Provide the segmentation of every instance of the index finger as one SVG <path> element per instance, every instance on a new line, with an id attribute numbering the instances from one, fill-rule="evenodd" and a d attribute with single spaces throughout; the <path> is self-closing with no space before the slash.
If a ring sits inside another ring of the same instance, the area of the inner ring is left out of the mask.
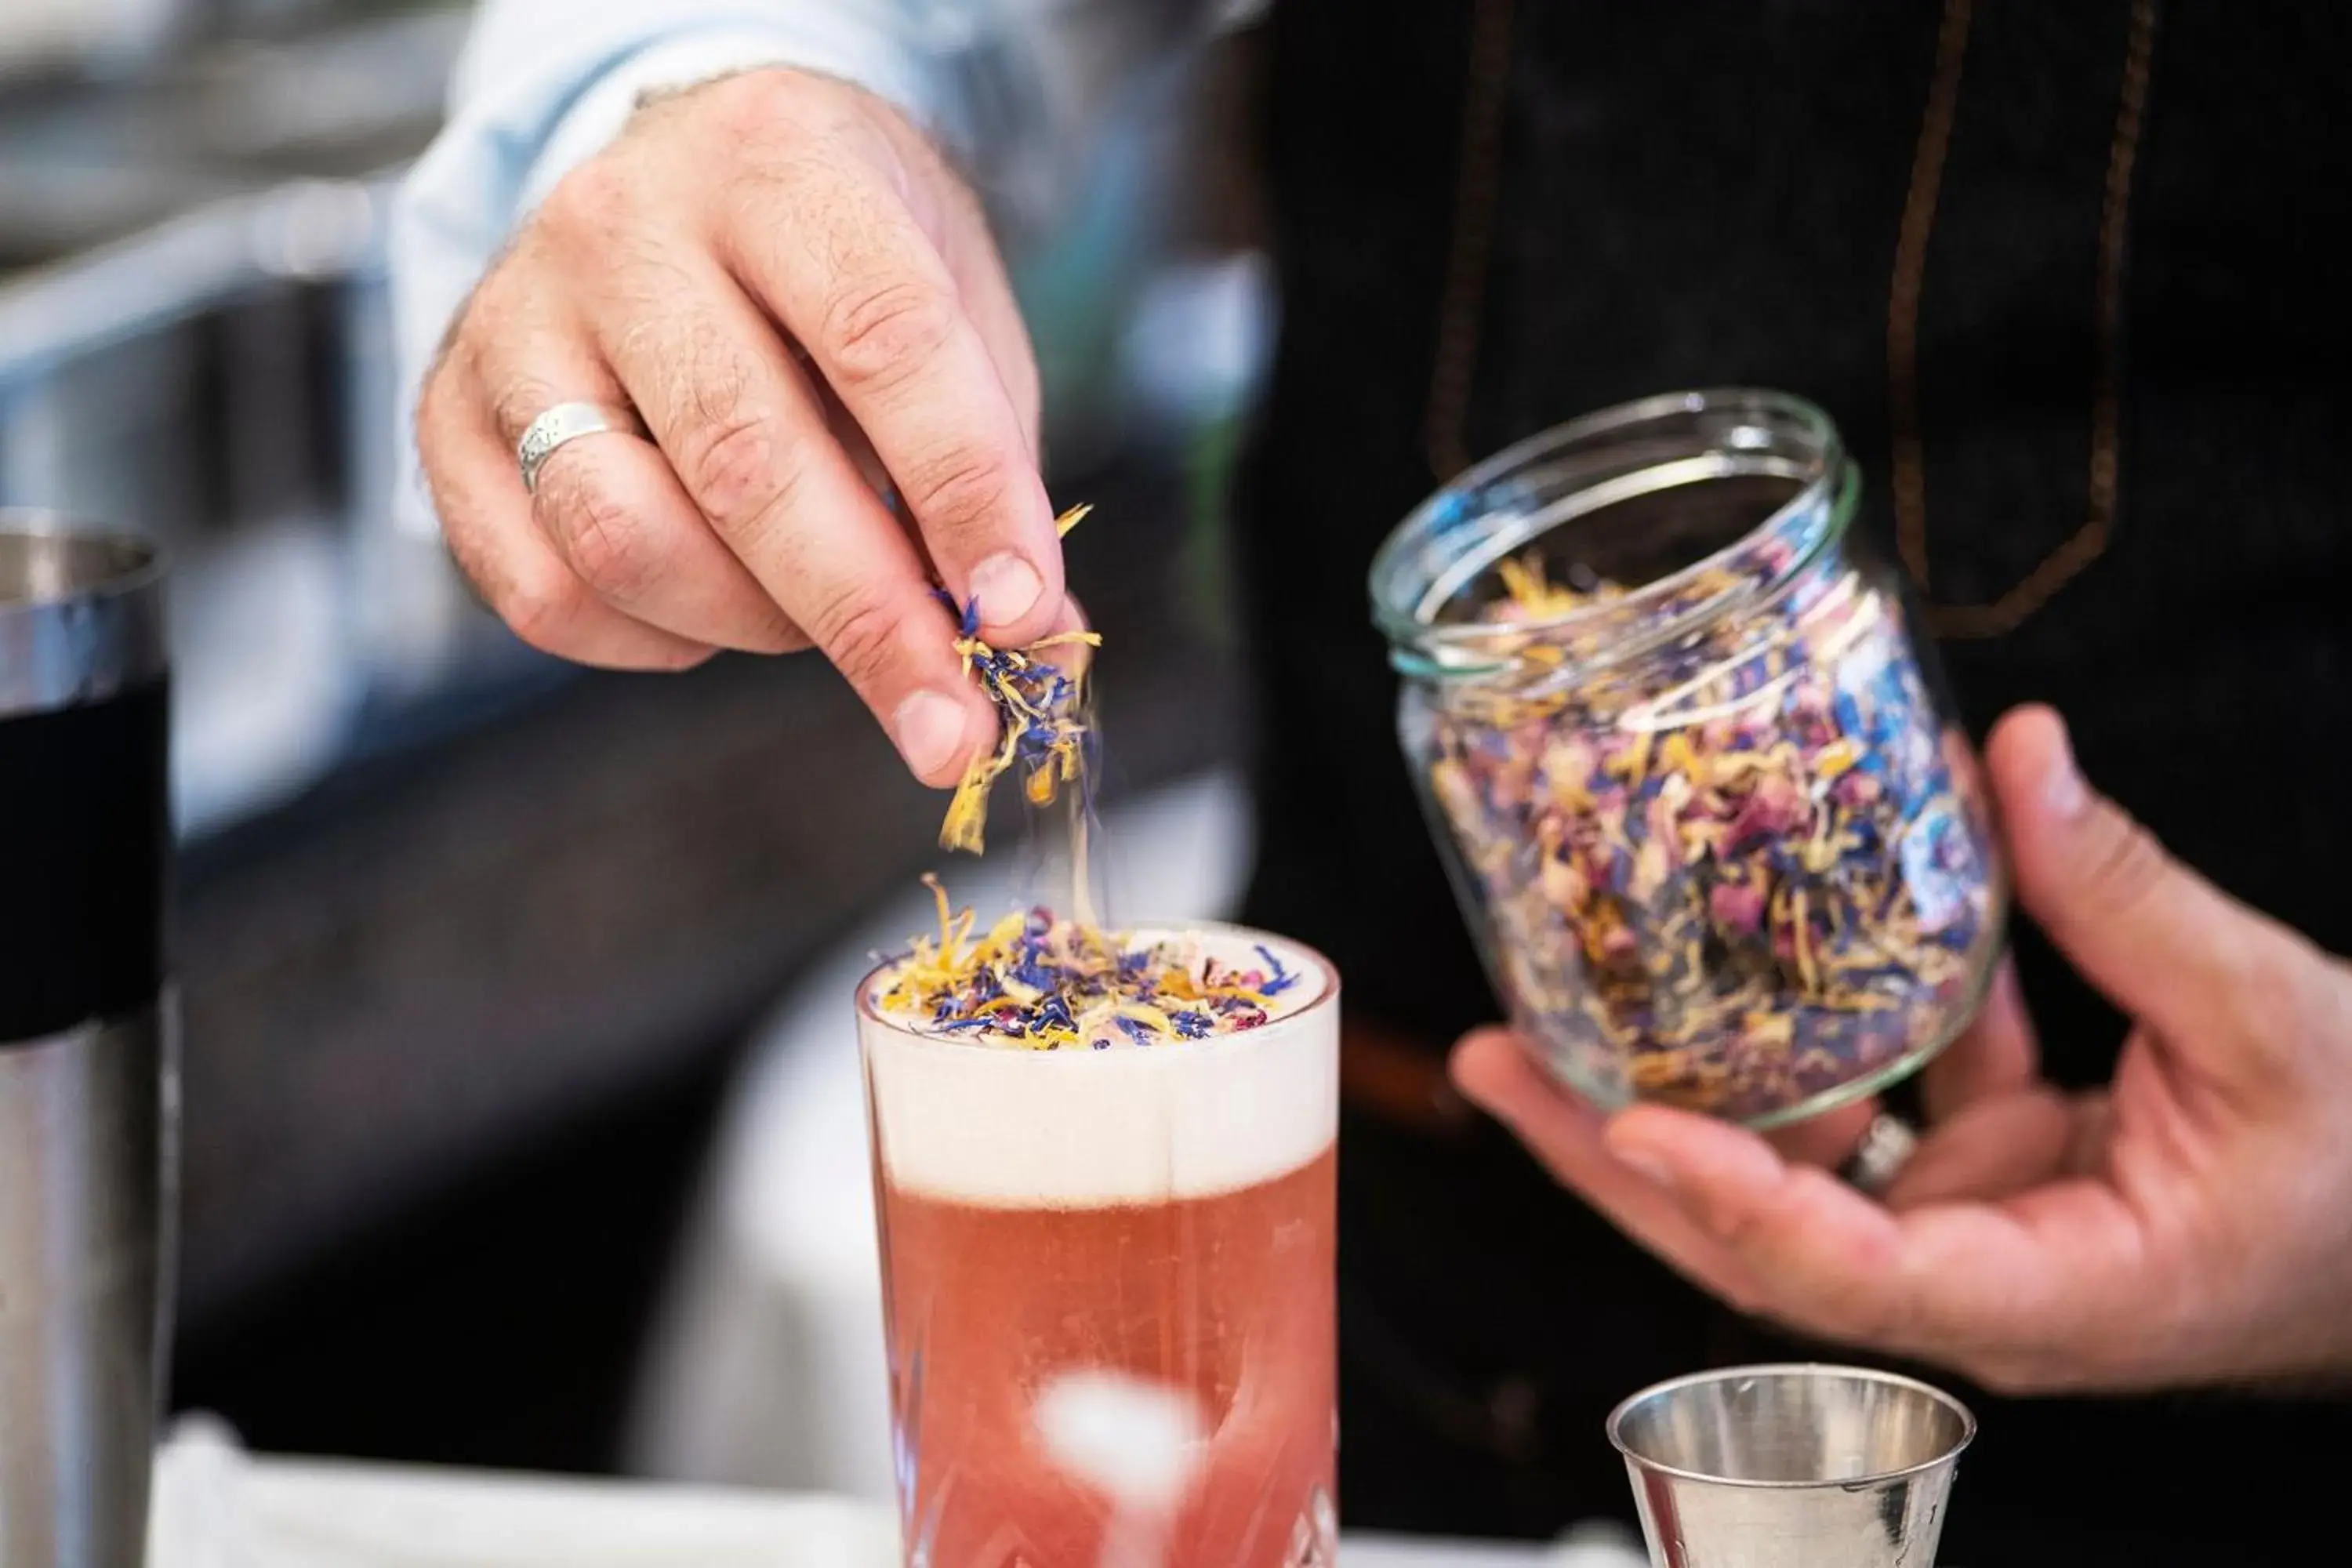
<path id="1" fill-rule="evenodd" d="M 718 237 L 727 264 L 796 339 L 872 444 L 908 508 L 940 576 L 959 602 L 980 600 L 982 630 L 993 641 L 1021 643 L 1043 636 L 1064 595 L 1062 559 L 1052 511 L 1020 415 L 942 258 L 898 195 L 866 165 L 845 156 L 807 159 L 780 190 L 782 211 L 730 224 Z"/>
<path id="2" fill-rule="evenodd" d="M 975 750 L 993 740 L 995 717 L 954 654 L 955 621 L 936 600 L 921 554 L 857 473 L 849 456 L 824 425 L 819 402 L 756 307 L 709 258 L 653 239 L 624 265 L 607 268 L 582 290 L 603 352 L 710 530 L 771 599 L 823 650 L 883 722 L 912 772 L 925 783 L 945 787 L 959 779 Z"/>

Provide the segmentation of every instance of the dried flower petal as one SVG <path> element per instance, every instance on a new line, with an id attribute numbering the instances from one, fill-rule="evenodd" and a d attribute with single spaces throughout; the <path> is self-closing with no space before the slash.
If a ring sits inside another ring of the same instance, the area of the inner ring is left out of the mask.
<path id="1" fill-rule="evenodd" d="M 1636 659 L 1611 661 L 1595 637 L 1643 636 L 1619 624 L 1597 633 L 1579 626 L 1576 613 L 1623 591 L 1553 585 L 1535 558 L 1497 563 L 1499 595 L 1479 607 L 1478 622 L 1512 630 L 1515 676 L 1437 687 L 1424 782 L 1479 889 L 1515 1016 L 1589 1085 L 1743 1118 L 1778 1111 L 1941 1043 L 1972 1004 L 1997 936 L 1999 887 L 1979 783 L 1964 742 L 1943 733 L 1895 602 L 1848 573 L 1783 590 L 1789 558 L 1766 544 L 1684 579 L 1647 614 L 1679 629 Z"/>
<path id="2" fill-rule="evenodd" d="M 881 1011 L 933 1032 L 985 1037 L 1042 1050 L 1083 1045 L 1097 1049 L 1122 1040 L 1147 1046 L 1239 1032 L 1265 1025 L 1276 998 L 1298 980 L 1268 948 L 1258 948 L 1266 968 L 1235 968 L 1221 963 L 1196 942 L 1181 940 L 1141 942 L 1071 921 L 1057 921 L 1046 910 L 1013 910 L 974 941 L 972 910 L 953 910 L 938 878 L 925 876 L 938 905 L 939 934 L 914 938 L 883 979 L 875 999 Z"/>
<path id="3" fill-rule="evenodd" d="M 1034 806 L 1051 805 L 1064 784 L 1085 784 L 1087 753 L 1093 727 L 1091 700 L 1084 672 L 1073 675 L 1037 656 L 1042 649 L 1069 646 L 1100 647 L 1100 635 L 1087 630 L 1050 636 L 1021 650 L 997 650 L 978 637 L 979 613 L 977 598 L 960 607 L 942 591 L 939 597 L 959 615 L 960 634 L 953 645 L 967 676 L 975 678 L 999 715 L 1000 739 L 994 749 L 982 749 L 971 759 L 943 819 L 940 841 L 942 849 L 982 854 L 989 796 L 997 779 L 1018 765 L 1024 767 L 1024 795 Z M 1056 519 L 1057 532 L 1065 535 L 1092 510 L 1082 504 Z"/>

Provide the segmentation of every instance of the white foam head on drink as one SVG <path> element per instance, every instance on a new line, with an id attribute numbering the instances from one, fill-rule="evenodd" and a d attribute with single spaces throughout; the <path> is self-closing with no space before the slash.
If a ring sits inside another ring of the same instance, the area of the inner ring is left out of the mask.
<path id="1" fill-rule="evenodd" d="M 899 1190 L 982 1206 L 1087 1208 L 1212 1196 L 1270 1181 L 1308 1163 L 1331 1145 L 1337 1131 L 1339 1005 L 1326 965 L 1304 951 L 1261 934 L 1218 928 L 1192 936 L 1222 963 L 1263 968 L 1254 948 L 1261 942 L 1299 979 L 1270 1001 L 1268 1023 L 1255 1029 L 1201 1039 L 1037 1051 L 1013 1043 L 922 1033 L 877 1021 L 866 1005 L 858 1009 L 877 1149 L 886 1176 Z"/>

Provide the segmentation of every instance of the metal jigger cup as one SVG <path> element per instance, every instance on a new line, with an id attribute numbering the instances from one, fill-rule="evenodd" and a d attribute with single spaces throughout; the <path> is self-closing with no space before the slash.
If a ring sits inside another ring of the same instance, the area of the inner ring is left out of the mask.
<path id="1" fill-rule="evenodd" d="M 1932 1568 L 1958 1455 L 1975 1435 L 1975 1419 L 1957 1399 L 1919 1381 L 1870 1370 L 1807 1363 L 1733 1368 L 1664 1382 L 1629 1397 L 1608 1418 L 1609 1437 L 1625 1459 L 1654 1568 Z"/>

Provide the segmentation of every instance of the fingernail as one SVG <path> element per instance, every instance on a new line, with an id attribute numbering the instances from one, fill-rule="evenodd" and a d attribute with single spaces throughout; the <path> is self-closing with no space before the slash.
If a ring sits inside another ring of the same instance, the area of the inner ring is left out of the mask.
<path id="1" fill-rule="evenodd" d="M 965 715 L 961 705 L 944 694 L 928 689 L 916 692 L 901 701 L 894 714 L 892 727 L 897 744 L 909 768 L 920 776 L 933 774 L 959 760 L 964 744 Z"/>
<path id="2" fill-rule="evenodd" d="M 1001 626 L 1021 619 L 1034 606 L 1043 591 L 1043 581 L 1034 568 L 1015 553 L 1003 552 L 986 559 L 974 571 L 971 579 L 971 593 L 979 601 L 983 623 Z"/>
<path id="3" fill-rule="evenodd" d="M 2055 816 L 2069 819 L 2079 817 L 2087 810 L 2090 804 L 2089 790 L 2074 756 L 2070 738 L 2063 727 L 2059 731 L 2059 747 L 2044 782 L 2045 804 Z"/>

